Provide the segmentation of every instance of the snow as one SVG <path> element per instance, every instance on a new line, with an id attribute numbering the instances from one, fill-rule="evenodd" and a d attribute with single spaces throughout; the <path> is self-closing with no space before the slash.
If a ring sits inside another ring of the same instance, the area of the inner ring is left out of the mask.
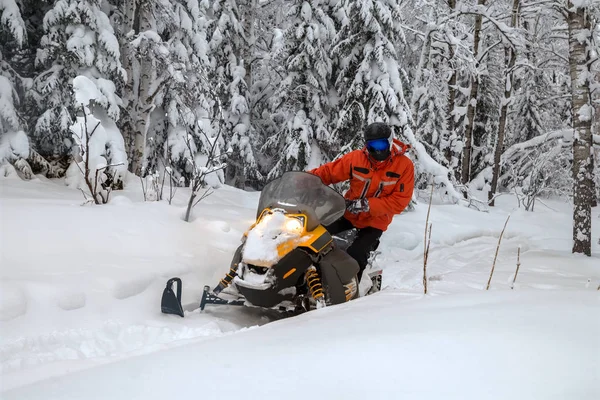
<path id="1" fill-rule="evenodd" d="M 74 124 L 70 127 L 74 142 L 78 147 L 80 159 L 74 160 L 68 168 L 66 183 L 73 188 L 83 187 L 83 172 L 85 168 L 86 152 L 89 152 L 89 169 L 93 180 L 97 171 L 109 166 L 111 175 L 114 171 L 115 180 L 122 179 L 127 170 L 127 156 L 123 137 L 115 122 L 110 118 L 119 116 L 111 111 L 111 105 L 119 98 L 114 95 L 115 86 L 112 82 L 101 78 L 93 80 L 81 75 L 73 78 L 73 88 L 76 104 L 83 106 L 87 117 L 77 116 Z M 101 108 L 93 105 L 96 104 L 109 108 L 106 112 Z"/>
<path id="2" fill-rule="evenodd" d="M 80 75 L 73 79 L 73 90 L 75 97 L 75 106 L 79 107 L 82 105 L 89 106 L 92 100 L 96 103 L 104 107 L 112 118 L 116 120 L 119 118 L 119 107 L 123 104 L 121 99 L 115 94 L 116 90 L 115 85 L 112 81 L 101 78 L 90 78 Z"/>
<path id="3" fill-rule="evenodd" d="M 579 121 L 583 122 L 587 121 L 591 121 L 593 118 L 594 111 L 593 107 L 589 104 L 583 104 L 577 112 Z"/>
<path id="4" fill-rule="evenodd" d="M 573 8 L 576 10 L 578 8 L 582 8 L 591 7 L 593 2 L 592 0 L 570 0 L 571 4 L 573 4 Z"/>
<path id="5" fill-rule="evenodd" d="M 74 90 L 76 104 L 79 105 L 89 106 L 90 101 L 98 99 L 102 96 L 96 85 L 92 80 L 84 76 L 79 75 L 73 79 L 73 92 Z"/>
<path id="6" fill-rule="evenodd" d="M 15 109 L 15 99 L 17 96 L 12 84 L 8 77 L 0 76 L 0 131 L 9 131 L 18 129 L 20 125 L 19 118 Z"/>
<path id="7" fill-rule="evenodd" d="M 592 257 L 571 254 L 571 205 L 547 199 L 533 214 L 522 210 L 511 196 L 501 196 L 488 214 L 443 203 L 436 193 L 429 220 L 434 224 L 428 264 L 429 296 L 422 295 L 423 232 L 428 205 L 420 203 L 414 211 L 397 216 L 383 236 L 376 264 L 384 269 L 382 293 L 282 321 L 257 309 L 210 306 L 202 313 L 196 310 L 204 284 L 214 286 L 224 275 L 243 234 L 254 221 L 258 194 L 222 186 L 195 208 L 197 218 L 190 224 L 180 220 L 190 192 L 180 187 L 171 207 L 165 202 L 144 202 L 137 178 L 131 176 L 125 191 L 114 192 L 109 205 L 81 207 L 83 196 L 60 181 L 38 177 L 29 182 L 0 178 L 0 351 L 2 399 L 115 399 L 282 398 L 299 399 L 316 392 L 325 398 L 514 399 L 597 399 L 600 395 L 597 379 L 600 329 L 600 291 L 595 290 L 600 282 L 600 245 L 594 240 Z M 166 280 L 174 275 L 182 278 L 185 318 L 160 314 L 159 303 Z M 512 214 L 501 244 L 490 291 L 484 291 L 500 233 L 508 212 Z M 513 290 L 517 248 L 521 248 L 521 267 Z M 595 239 L 600 235 L 597 223 L 592 233 Z M 594 221 L 598 221 L 599 209 L 593 211 Z"/>
<path id="8" fill-rule="evenodd" d="M 271 48 L 273 54 L 277 54 L 283 49 L 285 44 L 283 32 L 281 29 L 274 29 L 273 34 L 273 36 Z"/>
<path id="9" fill-rule="evenodd" d="M 283 243 L 299 239 L 301 231 L 288 229 L 288 224 L 295 221 L 288 218 L 282 212 L 276 212 L 265 216 L 253 229 L 249 231 L 242 255 L 242 260 L 247 263 L 262 266 L 270 266 L 276 263 L 280 258 L 278 255 L 277 246 Z"/>
<path id="10" fill-rule="evenodd" d="M 0 0 L 0 25 L 7 27 L 10 33 L 15 39 L 19 46 L 23 45 L 26 38 L 26 31 L 25 24 L 23 20 L 18 6 L 16 0 Z"/>
<path id="11" fill-rule="evenodd" d="M 11 160 L 17 158 L 28 158 L 29 154 L 29 140 L 25 132 L 21 131 L 13 132 L 4 133 L 0 138 L 0 162 L 4 160 Z"/>

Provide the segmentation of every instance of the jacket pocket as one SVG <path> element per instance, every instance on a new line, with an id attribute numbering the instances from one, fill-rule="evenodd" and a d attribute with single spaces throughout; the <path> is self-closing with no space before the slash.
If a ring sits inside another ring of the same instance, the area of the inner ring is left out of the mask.
<path id="1" fill-rule="evenodd" d="M 379 197 L 382 195 L 388 195 L 392 193 L 398 181 L 399 180 L 389 181 L 383 181 L 383 180 L 379 182 L 378 188 L 374 196 L 375 197 Z"/>
<path id="2" fill-rule="evenodd" d="M 368 176 L 364 176 L 360 174 L 356 173 L 358 171 L 358 167 L 354 167 L 354 172 L 350 183 L 351 189 L 351 198 L 362 198 L 366 196 L 368 192 L 371 185 L 371 178 Z"/>

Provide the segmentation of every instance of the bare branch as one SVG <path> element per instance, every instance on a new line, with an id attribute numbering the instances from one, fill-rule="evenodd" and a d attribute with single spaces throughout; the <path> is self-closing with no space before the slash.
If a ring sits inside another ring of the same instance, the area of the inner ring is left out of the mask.
<path id="1" fill-rule="evenodd" d="M 204 199 L 208 197 L 209 196 L 215 192 L 210 188 L 209 188 L 205 190 L 205 191 L 201 196 L 193 205 L 193 207 L 194 207 L 200 202 Z"/>
<path id="2" fill-rule="evenodd" d="M 482 53 L 477 62 L 480 63 L 481 63 L 490 51 L 497 46 L 501 44 L 502 44 L 502 40 L 499 41 L 491 45 L 486 49 Z"/>

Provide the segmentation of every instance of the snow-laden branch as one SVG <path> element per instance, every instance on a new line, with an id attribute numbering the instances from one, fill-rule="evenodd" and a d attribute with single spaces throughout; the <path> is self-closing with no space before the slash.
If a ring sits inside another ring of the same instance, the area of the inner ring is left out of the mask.
<path id="1" fill-rule="evenodd" d="M 537 136 L 531 139 L 524 142 L 514 144 L 510 147 L 502 154 L 501 159 L 501 164 L 513 158 L 518 153 L 531 148 L 540 146 L 542 144 L 552 140 L 559 139 L 564 139 L 568 141 L 572 140 L 573 133 L 572 129 L 563 129 L 549 132 L 545 134 Z"/>
<path id="2" fill-rule="evenodd" d="M 435 183 L 443 185 L 447 191 L 449 195 L 457 201 L 461 201 L 463 197 L 455 188 L 449 178 L 450 174 L 449 170 L 434 160 L 427 152 L 424 145 L 417 140 L 410 127 L 406 126 L 403 133 L 414 150 L 419 161 L 420 166 L 424 172 L 431 174 L 434 178 Z"/>
<path id="3" fill-rule="evenodd" d="M 16 41 L 19 47 L 25 43 L 26 39 L 26 30 L 24 20 L 23 20 L 18 6 L 16 0 L 0 0 L 0 26 L 6 26 Z"/>

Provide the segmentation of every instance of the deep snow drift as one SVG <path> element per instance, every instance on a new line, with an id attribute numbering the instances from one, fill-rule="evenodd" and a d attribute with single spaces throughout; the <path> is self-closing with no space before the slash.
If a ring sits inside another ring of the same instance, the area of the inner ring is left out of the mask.
<path id="1" fill-rule="evenodd" d="M 172 207 L 165 202 L 143 202 L 138 182 L 131 180 L 126 191 L 116 193 L 108 206 L 81 206 L 82 196 L 59 181 L 0 179 L 0 300 L 2 399 L 191 398 L 234 396 L 238 398 L 303 398 L 317 394 L 331 398 L 445 398 L 600 399 L 599 377 L 600 331 L 600 258 L 570 255 L 571 207 L 566 203 L 545 201 L 533 214 L 516 208 L 516 201 L 508 196 L 499 198 L 499 207 L 487 214 L 452 205 L 435 204 L 432 209 L 433 236 L 428 266 L 430 295 L 422 296 L 423 234 L 427 205 L 397 217 L 384 235 L 377 262 L 384 270 L 383 291 L 373 296 L 262 326 L 276 318 L 251 309 L 213 306 L 203 313 L 188 311 L 185 319 L 160 313 L 160 297 L 167 278 L 180 275 L 184 283 L 184 306 L 190 311 L 198 304 L 203 284 L 214 285 L 225 272 L 243 231 L 253 222 L 258 195 L 224 187 L 197 206 L 192 224 L 181 221 L 187 190 L 180 189 Z M 500 232 L 509 211 L 511 216 L 501 247 L 490 291 L 484 291 Z M 510 290 L 519 245 L 522 263 L 514 290 Z M 594 243 L 599 235 L 597 208 L 594 213 Z M 594 245 L 593 253 L 600 254 L 600 246 Z"/>

